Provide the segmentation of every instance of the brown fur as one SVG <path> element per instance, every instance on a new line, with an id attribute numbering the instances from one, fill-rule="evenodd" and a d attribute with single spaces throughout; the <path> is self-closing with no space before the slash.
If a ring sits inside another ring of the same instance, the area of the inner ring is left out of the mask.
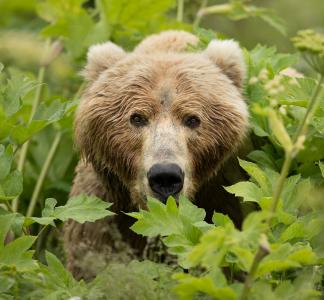
<path id="1" fill-rule="evenodd" d="M 247 125 L 247 112 L 240 91 L 244 74 L 244 67 L 242 55 L 236 43 L 211 43 L 203 53 L 182 53 L 188 44 L 197 43 L 197 38 L 189 33 L 170 31 L 147 38 L 137 47 L 133 53 L 127 54 L 120 48 L 110 43 L 91 48 L 88 57 L 88 64 L 84 73 L 90 83 L 84 95 L 77 114 L 75 124 L 76 142 L 80 149 L 83 160 L 79 164 L 71 195 L 76 195 L 81 193 L 94 194 L 101 198 L 114 203 L 113 211 L 133 211 L 140 207 L 145 207 L 145 196 L 150 194 L 145 173 L 154 161 L 174 159 L 183 168 L 186 174 L 183 192 L 188 198 L 197 199 L 198 205 L 208 208 L 209 214 L 215 209 L 225 211 L 234 217 L 239 215 L 239 208 L 229 195 L 223 206 L 216 196 L 225 194 L 220 186 L 225 183 L 223 178 L 215 176 L 222 163 L 236 150 L 244 137 Z M 126 260 L 141 254 L 146 240 L 136 237 L 128 228 L 131 222 L 127 216 L 120 214 L 109 219 L 82 225 L 71 220 L 65 227 L 65 245 L 69 268 L 76 277 L 90 277 L 97 271 L 85 264 L 86 257 L 91 253 L 95 256 L 103 257 L 102 261 L 113 260 Z M 144 115 L 150 122 L 145 128 L 134 128 L 129 121 L 131 115 L 136 112 Z M 183 126 L 183 119 L 189 115 L 197 115 L 202 123 L 195 130 Z"/>

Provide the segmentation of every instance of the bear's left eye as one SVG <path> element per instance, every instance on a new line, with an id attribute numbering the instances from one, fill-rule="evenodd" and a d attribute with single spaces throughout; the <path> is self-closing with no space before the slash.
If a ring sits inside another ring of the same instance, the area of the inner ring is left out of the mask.
<path id="1" fill-rule="evenodd" d="M 131 124 L 137 127 L 142 127 L 147 125 L 148 123 L 148 121 L 146 117 L 141 115 L 137 113 L 135 113 L 131 115 L 130 120 Z"/>
<path id="2" fill-rule="evenodd" d="M 185 126 L 190 128 L 193 129 L 197 128 L 200 124 L 200 119 L 196 116 L 189 116 L 185 117 L 183 122 Z"/>

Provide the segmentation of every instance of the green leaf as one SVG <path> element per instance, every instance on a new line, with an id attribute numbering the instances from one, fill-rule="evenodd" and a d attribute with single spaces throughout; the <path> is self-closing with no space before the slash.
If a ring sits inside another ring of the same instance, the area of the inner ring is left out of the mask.
<path id="1" fill-rule="evenodd" d="M 253 151 L 247 155 L 247 159 L 248 158 L 253 161 L 262 166 L 268 168 L 275 170 L 277 169 L 277 167 L 274 160 L 273 159 L 269 154 L 263 151 L 259 150 L 255 150 Z"/>
<path id="2" fill-rule="evenodd" d="M 234 228 L 234 225 L 232 221 L 228 216 L 221 213 L 214 212 L 212 218 L 212 222 L 217 226 L 225 226 L 227 224 L 231 224 Z"/>
<path id="3" fill-rule="evenodd" d="M 6 200 L 11 200 L 20 195 L 23 189 L 23 178 L 21 174 L 18 170 L 16 170 L 9 174 L 5 179 L 0 182 L 0 202 L 1 200 L 8 201 Z"/>
<path id="4" fill-rule="evenodd" d="M 0 249 L 0 267 L 3 266 L 15 267 L 19 272 L 25 272 L 33 270 L 39 267 L 36 261 L 32 259 L 33 251 L 27 251 L 32 246 L 35 241 L 37 237 L 35 236 L 23 236 L 18 238 L 1 248 Z"/>
<path id="5" fill-rule="evenodd" d="M 13 151 L 13 149 L 11 145 L 7 146 L 7 148 L 0 144 L 0 171 L 1 169 L 0 176 L 0 182 L 7 177 L 10 171 L 11 167 Z"/>
<path id="6" fill-rule="evenodd" d="M 193 246 L 197 244 L 202 234 L 213 226 L 204 222 L 205 215 L 205 211 L 197 207 L 188 200 L 183 197 L 179 198 L 179 207 L 177 207 L 175 199 L 171 196 L 167 201 L 166 205 L 155 199 L 149 198 L 147 203 L 148 211 L 141 210 L 140 213 L 131 213 L 127 215 L 137 218 L 137 220 L 131 228 L 135 232 L 145 236 L 152 237 L 160 235 L 165 245 L 169 248 L 168 252 L 178 255 L 178 263 L 183 267 L 188 268 L 191 264 L 187 259 L 186 254 L 191 250 Z"/>
<path id="7" fill-rule="evenodd" d="M 317 263 L 317 257 L 313 251 L 312 250 L 310 246 L 304 246 L 306 247 L 302 247 L 299 249 L 290 254 L 287 258 L 294 261 L 299 263 L 303 265 L 312 265 Z"/>
<path id="8" fill-rule="evenodd" d="M 12 224 L 14 219 L 14 215 L 13 214 L 10 214 L 6 215 L 0 215 L 0 249 L 4 243 L 6 236 Z"/>
<path id="9" fill-rule="evenodd" d="M 254 163 L 239 159 L 239 163 L 242 168 L 258 183 L 261 188 L 263 193 L 266 194 L 263 196 L 270 196 L 271 194 L 271 184 L 268 179 L 265 172 L 264 171 L 260 169 L 260 167 L 255 164 Z"/>
<path id="10" fill-rule="evenodd" d="M 188 299 L 193 299 L 195 294 L 201 293 L 206 294 L 210 296 L 214 299 L 225 300 L 233 300 L 237 299 L 236 293 L 229 287 L 218 287 L 210 275 L 203 276 L 198 278 L 189 274 L 179 273 L 172 277 L 177 280 L 178 284 L 175 289 L 176 292 L 181 300 Z"/>
<path id="11" fill-rule="evenodd" d="M 52 0 L 48 0 L 42 2 L 37 5 L 37 11 L 40 16 L 41 17 L 45 20 L 49 22 L 54 22 L 59 18 L 64 18 L 67 13 L 74 14 L 79 14 L 82 10 L 82 4 L 86 1 L 84 0 L 72 0 L 60 1 Z"/>
<path id="12" fill-rule="evenodd" d="M 45 206 L 44 217 L 52 217 L 60 220 L 64 222 L 69 219 L 72 219 L 80 223 L 89 222 L 93 222 L 104 217 L 114 215 L 111 211 L 107 210 L 112 204 L 104 201 L 94 196 L 81 195 L 74 197 L 70 198 L 67 203 L 63 206 L 55 207 L 53 213 L 52 208 L 54 203 L 53 199 L 49 199 Z"/>
<path id="13" fill-rule="evenodd" d="M 36 120 L 46 120 L 47 124 L 60 120 L 64 115 L 67 109 L 69 103 L 66 102 L 62 103 L 62 102 L 58 100 L 54 100 L 49 103 L 41 103 L 37 109 L 37 110 L 33 119 Z"/>
<path id="14" fill-rule="evenodd" d="M 206 214 L 205 210 L 196 206 L 190 201 L 184 197 L 180 195 L 179 200 L 179 214 L 189 219 L 193 223 L 199 222 L 204 220 L 206 215 Z"/>
<path id="15" fill-rule="evenodd" d="M 162 0 L 153 2 L 149 0 L 139 0 L 135 2 L 124 0 L 119 1 L 109 0 L 102 0 L 97 2 L 100 9 L 103 14 L 104 19 L 110 24 L 114 25 L 119 24 L 125 27 L 138 28 L 146 24 L 153 19 L 164 13 L 174 5 L 174 0 Z"/>
<path id="16" fill-rule="evenodd" d="M 50 225 L 55 226 L 54 221 L 57 219 L 63 221 L 63 222 L 69 219 L 72 219 L 80 223 L 89 222 L 93 222 L 104 217 L 113 215 L 112 211 L 106 210 L 113 204 L 103 201 L 95 196 L 79 195 L 80 196 L 73 197 L 69 199 L 65 206 L 56 207 L 57 201 L 53 198 L 49 198 L 45 200 L 45 206 L 42 212 L 42 217 L 31 217 L 25 218 L 25 225 L 29 226 L 35 222 L 42 225 Z"/>
<path id="17" fill-rule="evenodd" d="M 54 222 L 55 218 L 53 217 L 25 217 L 24 222 L 24 226 L 29 226 L 35 223 L 37 223 L 41 225 L 51 225 L 55 227 L 55 223 Z"/>
<path id="18" fill-rule="evenodd" d="M 57 203 L 56 199 L 52 198 L 46 198 L 44 208 L 42 212 L 42 217 L 49 217 L 53 216 L 55 212 L 54 211 L 55 207 Z"/>
<path id="19" fill-rule="evenodd" d="M 257 275 L 262 276 L 268 273 L 275 271 L 277 272 L 299 267 L 303 265 L 311 265 L 316 263 L 317 258 L 310 246 L 298 244 L 292 245 L 286 243 L 280 244 L 277 248 L 272 250 L 271 253 L 262 260 L 257 271 Z"/>
<path id="20" fill-rule="evenodd" d="M 177 208 L 174 198 L 170 197 L 167 201 L 166 205 L 155 199 L 149 198 L 147 203 L 148 207 L 148 211 L 141 211 L 141 216 L 135 213 L 135 217 L 139 220 L 130 228 L 134 231 L 145 236 L 155 236 L 159 235 L 166 236 L 172 234 L 177 234 L 181 233 L 183 234 L 192 232 L 194 224 L 198 223 L 196 227 L 201 229 L 201 222 L 204 220 L 205 214 L 204 210 L 197 207 L 188 200 L 183 197 L 180 197 L 179 202 L 179 208 Z M 133 216 L 133 213 L 128 215 Z"/>
<path id="21" fill-rule="evenodd" d="M 239 182 L 231 186 L 225 187 L 224 187 L 227 192 L 234 194 L 238 197 L 242 197 L 243 198 L 245 202 L 256 202 L 258 203 L 261 198 L 262 198 L 263 194 L 260 188 L 255 184 L 251 182 Z"/>
<path id="22" fill-rule="evenodd" d="M 15 284 L 15 279 L 11 277 L 4 275 L 0 275 L 0 294 L 2 294 L 9 291 L 11 287 Z"/>
<path id="23" fill-rule="evenodd" d="M 22 102 L 23 97 L 24 97 L 37 86 L 37 82 L 33 79 L 32 79 L 24 73 L 14 69 L 10 69 L 10 77 L 4 90 L 4 95 L 3 104 L 4 110 L 7 116 L 11 116 L 15 113 L 21 108 Z"/>
<path id="24" fill-rule="evenodd" d="M 283 207 L 286 211 L 291 212 L 298 206 L 298 203 L 295 203 L 296 197 L 296 190 L 297 185 L 301 178 L 300 174 L 292 176 L 291 176 L 286 179 L 284 185 L 282 193 L 283 205 Z"/>
<path id="25" fill-rule="evenodd" d="M 238 260 L 238 264 L 239 268 L 247 272 L 250 270 L 253 260 L 254 256 L 251 250 L 243 247 L 241 247 L 238 245 L 234 245 L 230 250 L 230 252 L 234 254 L 237 258 Z"/>
<path id="26" fill-rule="evenodd" d="M 68 287 L 72 285 L 70 284 L 76 283 L 71 273 L 68 272 L 58 258 L 50 252 L 46 251 L 46 260 L 48 267 L 48 274 L 53 282 L 59 286 L 64 287 Z"/>
<path id="27" fill-rule="evenodd" d="M 280 242 L 284 242 L 297 238 L 301 238 L 305 236 L 305 231 L 304 224 L 303 224 L 299 222 L 295 222 L 290 225 L 282 232 L 279 240 Z"/>
<path id="28" fill-rule="evenodd" d="M 324 163 L 323 162 L 319 162 L 319 166 L 323 179 L 324 177 Z"/>

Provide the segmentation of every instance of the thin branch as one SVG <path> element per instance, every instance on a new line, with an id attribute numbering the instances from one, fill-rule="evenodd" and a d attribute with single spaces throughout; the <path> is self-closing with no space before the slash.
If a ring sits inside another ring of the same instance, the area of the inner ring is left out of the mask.
<path id="1" fill-rule="evenodd" d="M 28 125 L 31 124 L 33 118 L 40 101 L 45 73 L 45 66 L 41 66 L 38 73 L 38 80 L 37 78 L 38 85 L 36 90 L 35 97 L 33 102 L 32 109 L 31 113 L 29 117 Z M 30 139 L 23 144 L 21 149 L 20 152 L 17 168 L 19 172 L 23 173 L 23 171 L 26 159 L 30 141 Z M 18 210 L 19 201 L 19 197 L 17 197 L 13 200 L 12 207 L 14 212 L 17 212 Z"/>
<path id="2" fill-rule="evenodd" d="M 183 22 L 184 5 L 184 0 L 178 0 L 177 9 L 177 22 Z"/>
<path id="3" fill-rule="evenodd" d="M 206 6 L 207 6 L 208 2 L 208 0 L 202 0 L 201 6 L 200 7 L 196 15 L 195 19 L 193 23 L 193 27 L 198 27 L 200 23 L 201 19 L 203 15 L 201 13 Z"/>
<path id="4" fill-rule="evenodd" d="M 53 141 L 49 152 L 41 170 L 41 172 L 37 180 L 32 196 L 31 200 L 28 207 L 27 214 L 29 217 L 33 215 L 35 207 L 39 197 L 40 192 L 49 169 L 62 136 L 62 132 L 57 132 L 55 137 Z M 74 96 L 72 101 L 74 101 L 79 98 L 82 92 L 84 87 L 84 83 L 82 83 L 76 92 Z"/>
<path id="5" fill-rule="evenodd" d="M 29 204 L 26 216 L 30 217 L 33 215 L 36 204 L 42 187 L 47 174 L 50 166 L 53 159 L 58 146 L 60 142 L 62 136 L 61 132 L 58 132 L 55 137 L 52 144 L 45 161 L 41 170 L 41 172 L 37 180 L 36 185 L 33 192 L 31 200 Z"/>

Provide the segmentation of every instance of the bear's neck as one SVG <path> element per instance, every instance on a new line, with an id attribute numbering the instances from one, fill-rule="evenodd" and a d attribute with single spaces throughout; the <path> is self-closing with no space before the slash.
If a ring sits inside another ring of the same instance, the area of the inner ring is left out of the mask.
<path id="1" fill-rule="evenodd" d="M 118 177 L 118 176 L 108 169 L 98 170 L 94 167 L 99 178 L 106 191 L 105 192 L 105 200 L 113 204 L 110 210 L 116 213 L 114 219 L 122 236 L 123 236 L 123 240 L 130 244 L 130 246 L 136 250 L 136 252 L 141 253 L 144 248 L 147 239 L 139 236 L 129 229 L 133 224 L 135 220 L 123 212 L 133 212 L 138 210 L 131 199 L 129 190 L 125 186 Z"/>
<path id="2" fill-rule="evenodd" d="M 137 211 L 136 207 L 131 199 L 129 190 L 127 188 L 122 182 L 117 175 L 108 169 L 103 169 L 99 170 L 96 170 L 97 174 L 98 174 L 101 181 L 106 190 L 106 200 L 113 203 L 112 210 L 117 213 L 121 211 L 126 212 Z"/>

